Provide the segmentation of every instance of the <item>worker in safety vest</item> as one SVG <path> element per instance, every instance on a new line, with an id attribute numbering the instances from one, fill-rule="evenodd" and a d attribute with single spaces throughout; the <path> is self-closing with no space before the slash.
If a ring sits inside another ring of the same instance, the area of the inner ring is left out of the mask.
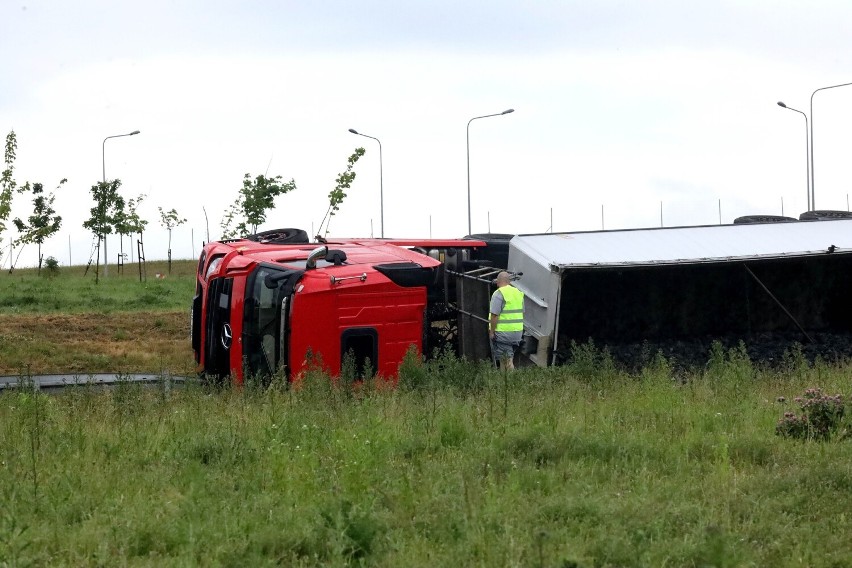
<path id="1" fill-rule="evenodd" d="M 524 294 L 510 284 L 511 278 L 508 272 L 502 271 L 494 281 L 498 288 L 492 295 L 490 304 L 489 336 L 494 359 L 502 362 L 501 366 L 509 371 L 514 369 L 513 361 L 515 350 L 522 340 L 523 330 Z"/>

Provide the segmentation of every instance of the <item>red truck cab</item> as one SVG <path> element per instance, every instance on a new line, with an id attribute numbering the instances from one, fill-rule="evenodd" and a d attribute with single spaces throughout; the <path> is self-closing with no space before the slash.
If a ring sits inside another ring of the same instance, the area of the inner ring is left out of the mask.
<path id="1" fill-rule="evenodd" d="M 192 312 L 192 343 L 199 372 L 210 377 L 228 377 L 240 384 L 247 376 L 269 376 L 282 373 L 291 380 L 299 376 L 310 365 L 319 365 L 331 375 L 338 375 L 345 354 L 353 358 L 358 376 L 364 376 L 368 370 L 385 378 L 394 378 L 405 354 L 412 345 L 420 352 L 428 352 L 429 302 L 441 284 L 441 274 L 447 254 L 454 256 L 485 243 L 469 240 L 405 240 L 351 239 L 312 244 L 305 242 L 291 244 L 251 238 L 207 243 L 200 256 Z"/>

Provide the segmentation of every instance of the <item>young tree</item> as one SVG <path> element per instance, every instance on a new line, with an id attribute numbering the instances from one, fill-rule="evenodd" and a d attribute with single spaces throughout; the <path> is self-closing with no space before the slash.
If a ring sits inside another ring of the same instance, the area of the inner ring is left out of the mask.
<path id="1" fill-rule="evenodd" d="M 123 240 L 124 236 L 132 235 L 135 233 L 141 235 L 147 225 L 148 221 L 142 219 L 138 214 L 137 209 L 146 196 L 141 193 L 137 198 L 128 200 L 126 204 L 126 210 L 120 211 L 117 217 L 116 229 L 121 238 L 121 252 L 123 255 Z M 131 261 L 132 259 L 132 247 L 131 249 Z"/>
<path id="2" fill-rule="evenodd" d="M 117 220 L 125 206 L 124 198 L 117 192 L 122 183 L 118 178 L 107 182 L 99 182 L 91 187 L 91 192 L 96 206 L 90 209 L 90 218 L 83 223 L 83 227 L 90 230 L 98 236 L 100 249 L 100 242 L 104 242 L 104 253 L 105 263 L 108 261 L 106 257 L 106 235 L 112 233 Z M 98 278 L 98 272 L 96 266 L 96 282 Z M 98 250 L 98 262 L 101 255 Z"/>
<path id="3" fill-rule="evenodd" d="M 7 135 L 5 143 L 4 159 L 5 167 L 0 178 L 0 244 L 2 244 L 2 234 L 6 227 L 6 222 L 9 218 L 11 211 L 13 192 L 17 185 L 13 177 L 17 145 L 16 136 L 14 131 L 10 131 Z M 0 248 L 0 259 L 2 259 L 2 248 Z"/>
<path id="4" fill-rule="evenodd" d="M 45 196 L 43 186 L 40 182 L 31 185 L 28 181 L 22 188 L 21 193 L 31 192 L 33 196 L 33 214 L 29 216 L 26 223 L 17 216 L 13 221 L 20 235 L 15 244 L 20 246 L 18 257 L 26 244 L 34 243 L 38 244 L 38 256 L 39 260 L 38 271 L 40 275 L 42 262 L 41 247 L 44 242 L 58 231 L 61 225 L 62 217 L 58 215 L 53 215 L 57 212 L 53 208 L 55 197 L 53 192 Z M 68 179 L 62 179 L 56 189 L 60 188 Z"/>
<path id="5" fill-rule="evenodd" d="M 247 172 L 243 180 L 243 186 L 240 190 L 238 198 L 229 208 L 223 217 L 221 224 L 223 240 L 257 232 L 257 227 L 265 222 L 267 211 L 274 208 L 274 200 L 278 195 L 285 194 L 297 188 L 293 178 L 288 182 L 282 182 L 282 176 L 268 177 L 260 174 L 253 179 Z M 237 224 L 232 228 L 233 223 Z"/>
<path id="6" fill-rule="evenodd" d="M 168 263 L 169 273 L 171 273 L 171 247 L 172 229 L 186 222 L 186 218 L 180 218 L 178 214 L 174 208 L 167 212 L 162 209 L 162 207 L 158 207 L 161 219 L 160 222 L 163 227 L 167 228 L 169 236 L 168 247 Z"/>
<path id="7" fill-rule="evenodd" d="M 364 147 L 359 147 L 355 151 L 347 160 L 347 166 L 345 171 L 338 175 L 336 179 L 337 186 L 329 193 L 329 207 L 319 226 L 317 237 L 318 239 L 322 238 L 322 228 L 324 222 L 325 224 L 325 236 L 328 235 L 331 218 L 339 209 L 340 205 L 347 194 L 343 191 L 349 189 L 357 174 L 353 170 L 355 164 L 365 153 Z"/>

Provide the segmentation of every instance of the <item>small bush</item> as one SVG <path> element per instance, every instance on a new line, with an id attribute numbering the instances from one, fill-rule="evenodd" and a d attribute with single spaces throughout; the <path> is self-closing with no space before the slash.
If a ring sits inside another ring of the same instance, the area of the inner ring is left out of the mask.
<path id="1" fill-rule="evenodd" d="M 44 263 L 45 269 L 45 273 L 48 278 L 52 278 L 58 275 L 60 270 L 58 261 L 54 256 L 50 256 L 45 259 Z"/>
<path id="2" fill-rule="evenodd" d="M 826 440 L 832 438 L 841 431 L 843 419 L 845 412 L 845 404 L 840 393 L 833 396 L 824 395 L 820 388 L 810 388 L 805 391 L 804 396 L 794 398 L 803 413 L 799 416 L 788 410 L 776 425 L 776 434 L 786 437 L 802 439 Z"/>

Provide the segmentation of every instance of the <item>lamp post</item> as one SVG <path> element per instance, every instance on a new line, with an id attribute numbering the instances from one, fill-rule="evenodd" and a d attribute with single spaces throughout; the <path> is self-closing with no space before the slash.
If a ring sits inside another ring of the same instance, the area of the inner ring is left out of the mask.
<path id="1" fill-rule="evenodd" d="M 466 140 L 467 144 L 467 194 L 468 216 L 468 234 L 472 234 L 471 223 L 471 203 L 470 180 L 470 163 L 469 140 L 469 130 L 471 122 L 478 119 L 499 116 L 505 115 L 514 112 L 514 109 L 508 109 L 503 112 L 475 117 L 470 119 L 467 124 L 467 136 Z"/>
<path id="2" fill-rule="evenodd" d="M 846 83 L 842 84 L 834 85 L 816 89 L 812 94 L 810 100 L 810 114 L 811 118 L 810 127 L 810 162 L 811 188 L 810 186 L 811 194 L 811 206 L 814 210 L 816 209 L 815 204 L 814 171 L 815 168 L 814 163 L 814 157 L 813 148 L 814 150 L 813 119 L 813 98 L 816 93 L 823 90 L 852 85 L 852 83 Z"/>
<path id="3" fill-rule="evenodd" d="M 354 129 L 350 128 L 348 132 L 361 136 L 373 139 L 377 141 L 379 145 L 380 176 L 380 234 L 381 238 L 384 238 L 383 208 L 383 182 L 382 149 L 380 140 L 375 137 L 360 133 Z"/>
<path id="4" fill-rule="evenodd" d="M 806 145 L 806 188 L 807 206 L 809 211 L 812 210 L 811 204 L 810 181 L 810 166 L 808 150 L 809 149 L 808 134 L 808 116 L 803 112 L 788 106 L 783 102 L 779 101 L 777 104 L 781 107 L 798 113 L 804 117 L 805 121 Z"/>
<path id="5" fill-rule="evenodd" d="M 129 133 L 109 136 L 104 139 L 102 145 L 102 180 L 104 184 L 106 184 L 105 173 L 105 143 L 108 139 L 136 135 L 140 133 L 139 129 Z M 104 276 L 106 277 L 108 273 L 108 261 L 106 240 L 105 233 L 102 233 L 101 238 L 103 239 L 104 247 L 104 256 L 105 260 L 104 269 Z M 101 213 L 103 216 L 103 201 L 101 204 L 102 209 Z"/>

